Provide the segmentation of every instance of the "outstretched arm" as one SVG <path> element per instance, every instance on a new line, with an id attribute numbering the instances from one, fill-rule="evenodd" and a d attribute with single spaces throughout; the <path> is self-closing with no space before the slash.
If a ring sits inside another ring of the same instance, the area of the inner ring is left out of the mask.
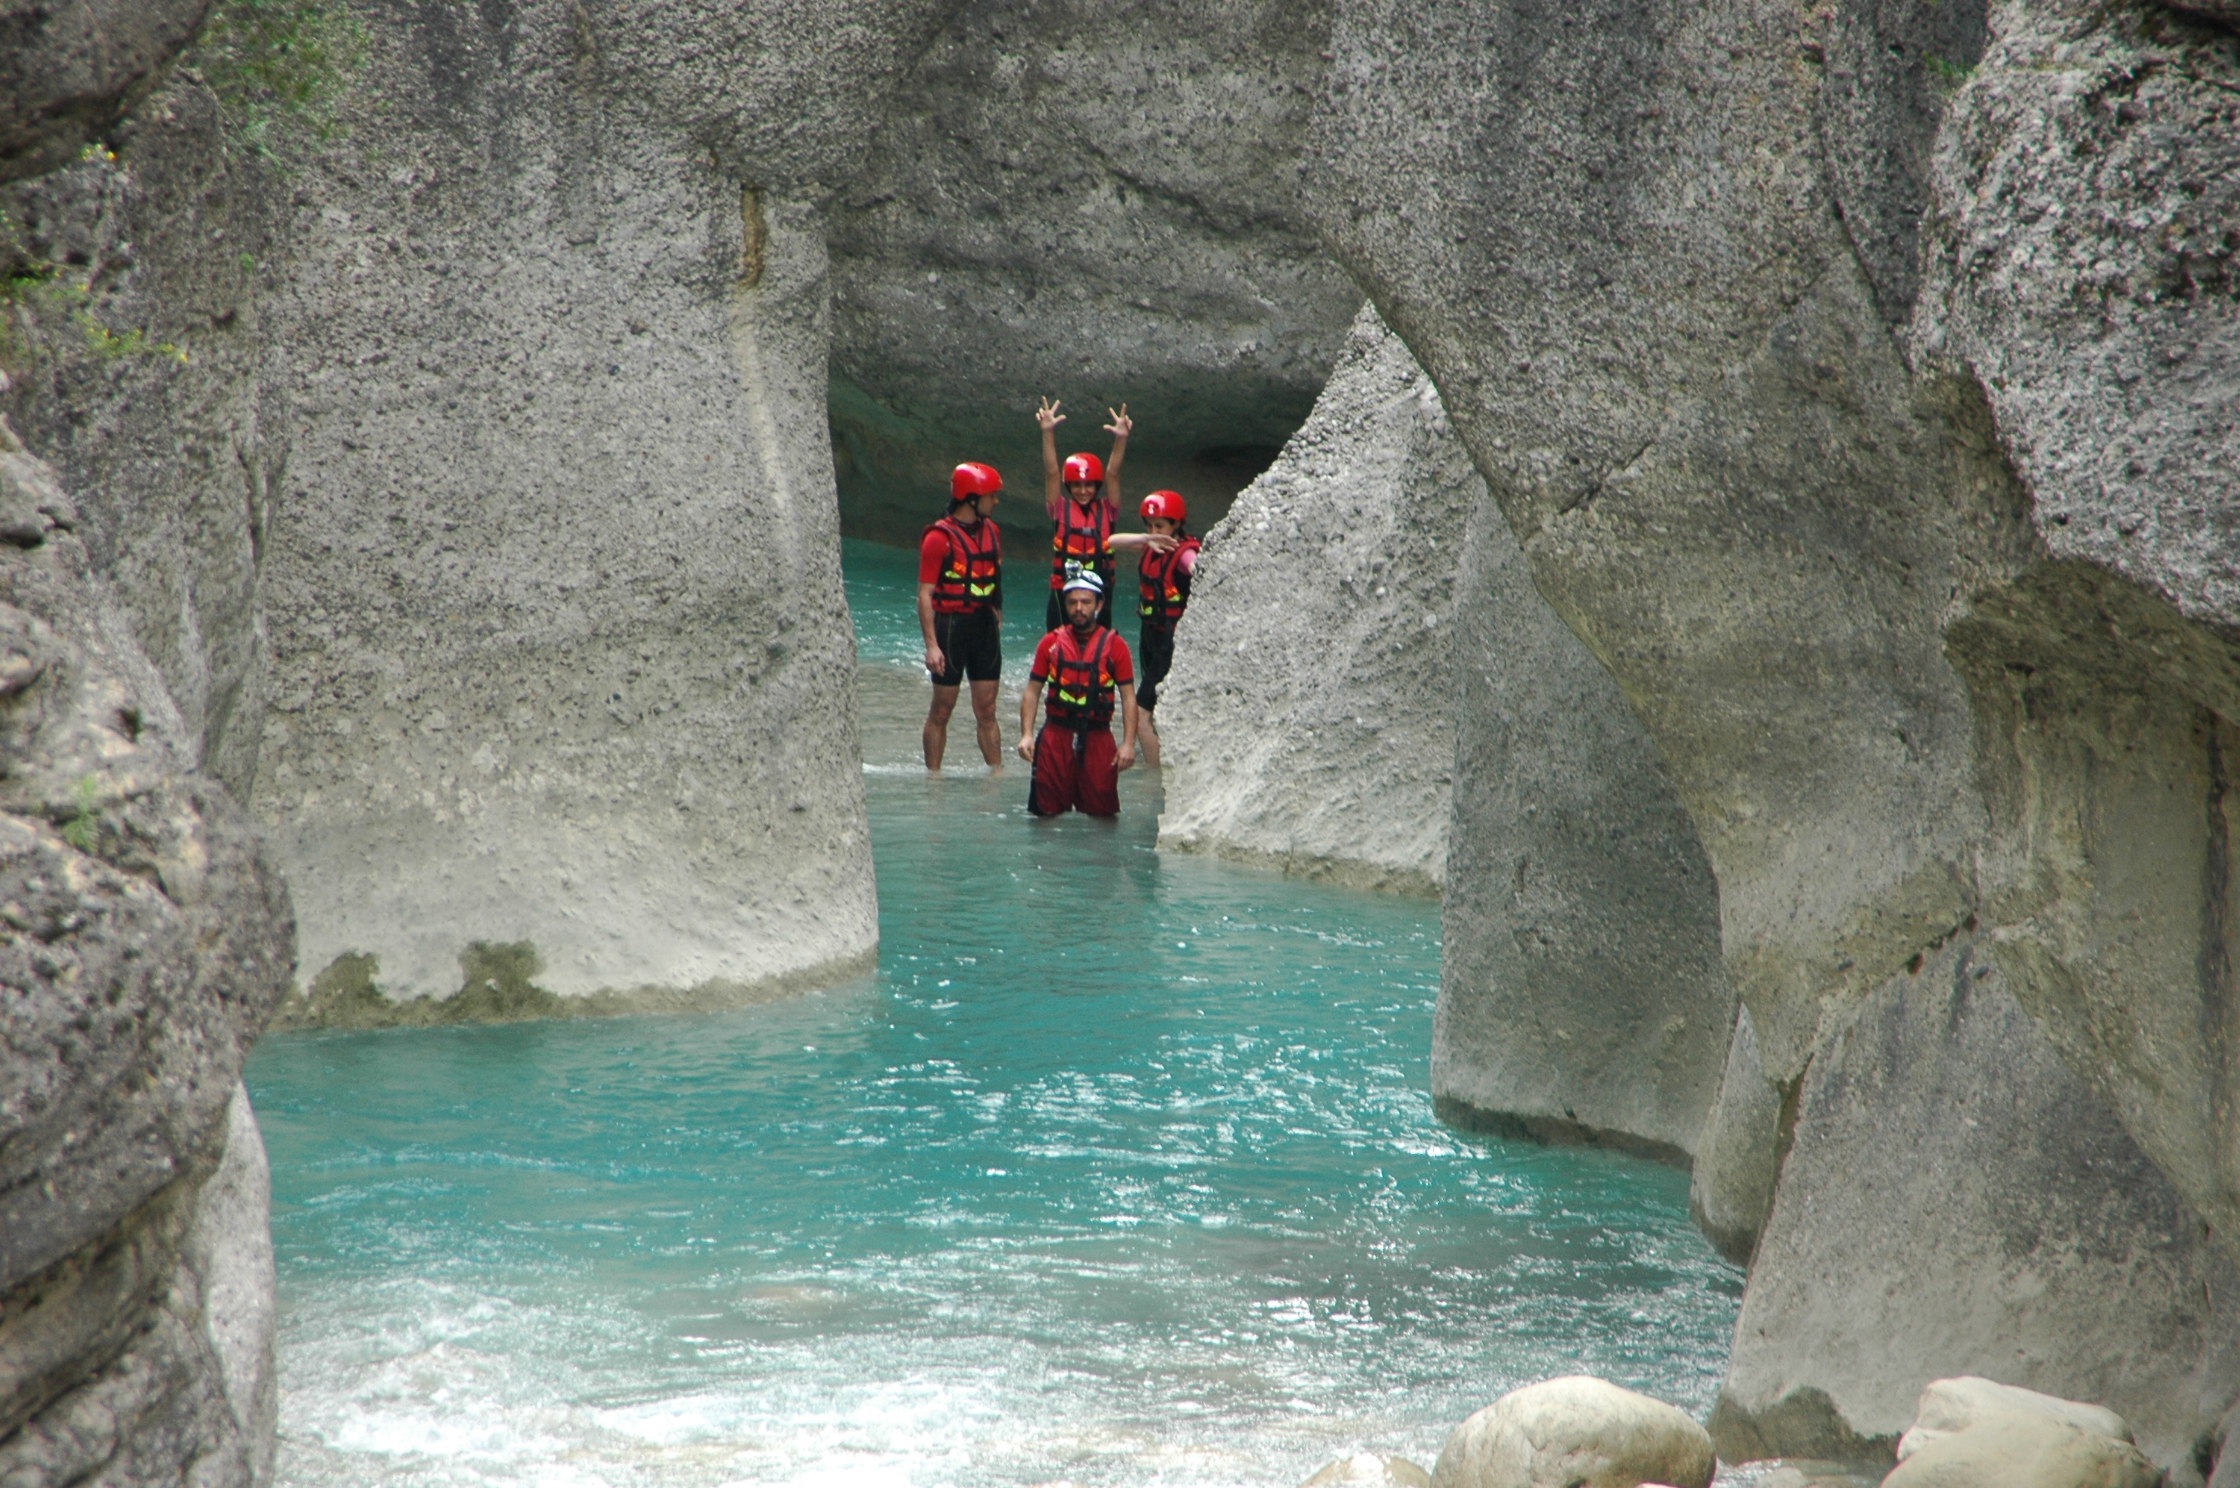
<path id="1" fill-rule="evenodd" d="M 1055 428 L 1067 417 L 1058 411 L 1061 403 L 1057 400 L 1042 397 L 1035 414 L 1040 427 L 1045 477 L 1046 510 L 1054 514 L 1064 497 L 1061 475 L 1061 465 L 1055 441 Z"/>
<path id="2" fill-rule="evenodd" d="M 1106 464 L 1105 478 L 1102 489 L 1102 497 L 1117 509 L 1121 501 L 1120 473 L 1124 460 L 1128 437 L 1132 431 L 1132 420 L 1127 413 L 1127 406 L 1124 402 L 1117 411 L 1107 408 L 1112 421 L 1103 427 L 1114 436 L 1111 452 Z"/>
<path id="3" fill-rule="evenodd" d="M 1021 758 L 1031 762 L 1033 757 L 1032 739 L 1034 718 L 1040 705 L 1045 685 L 1043 681 L 1030 679 L 1022 696 L 1020 734 L 1015 750 Z"/>
<path id="4" fill-rule="evenodd" d="M 1178 545 L 1178 541 L 1170 535 L 1143 533 L 1114 533 L 1107 540 L 1107 550 L 1111 552 L 1142 550 L 1158 553 L 1170 551 Z"/>

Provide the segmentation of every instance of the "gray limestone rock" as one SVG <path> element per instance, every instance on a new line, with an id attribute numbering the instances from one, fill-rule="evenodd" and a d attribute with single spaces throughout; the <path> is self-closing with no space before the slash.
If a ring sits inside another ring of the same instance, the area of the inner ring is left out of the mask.
<path id="1" fill-rule="evenodd" d="M 1895 325 L 1907 320 L 1918 292 L 1922 220 L 1929 204 L 1933 151 L 1948 100 L 1980 58 L 1986 42 L 1987 0 L 1943 0 L 1935 5 L 1911 0 L 1865 0 L 1827 7 L 1824 34 L 1805 44 L 1804 59 L 1823 68 L 1817 103 L 1818 142 L 1840 217 L 1885 317 Z"/>
<path id="2" fill-rule="evenodd" d="M 297 893 L 307 980 L 356 961 L 389 997 L 448 994 L 474 984 L 476 956 L 511 947 L 544 993 L 722 1001 L 862 967 L 877 936 L 869 848 L 850 699 L 852 632 L 843 603 L 824 399 L 828 301 L 822 201 L 855 166 L 896 79 L 945 9 L 930 2 L 675 7 L 554 2 L 483 10 L 402 3 L 367 11 L 365 77 L 341 106 L 347 133 L 303 171 L 282 279 L 264 307 L 275 381 L 299 425 L 262 561 L 273 661 L 255 800 Z"/>
<path id="3" fill-rule="evenodd" d="M 1720 955 L 1718 893 L 1708 861 L 1645 733 L 1608 672 L 1540 598 L 1503 514 L 1480 493 L 1470 512 L 1455 597 L 1456 759 L 1443 922 L 1442 988 L 1432 1036 L 1432 1094 L 1442 1116 L 1457 1124 L 1546 1140 L 1596 1142 L 1683 1161 L 1697 1153 L 1736 1006 Z"/>
<path id="4" fill-rule="evenodd" d="M 1444 876 L 1453 750 L 1452 587 L 1464 515 L 1481 488 L 1465 453 L 1449 434 L 1435 391 L 1398 341 L 1365 310 L 1313 415 L 1207 539 L 1158 712 L 1168 778 L 1160 845 L 1269 863 L 1290 872 L 1379 887 L 1434 893 Z"/>
<path id="5" fill-rule="evenodd" d="M 1709 1488 L 1716 1467 L 1711 1440 L 1701 1425 L 1674 1406 L 1588 1375 L 1546 1380 L 1512 1392 L 1468 1418 L 1449 1435 L 1432 1473 L 1432 1488 L 1637 1488 L 1646 1483 L 1681 1488 Z"/>
<path id="6" fill-rule="evenodd" d="M 2129 1422 L 2142 1449 L 2178 1483 L 2199 1481 L 2196 1452 L 2240 1387 L 2240 1347 L 2233 1342 L 2240 1269 L 2104 1104 L 2071 1073 L 2012 995 L 1986 949 L 1965 938 L 1872 996 L 1815 1056 L 1804 1083 L 1794 1139 L 1744 1298 L 1728 1377 L 1711 1424 L 1723 1457 L 1887 1454 L 1914 1420 L 1927 1383 L 1966 1373 L 2111 1408 Z"/>
<path id="7" fill-rule="evenodd" d="M 1715 1098 L 1697 1142 L 1691 1177 L 1690 1210 L 1699 1228 L 1726 1257 L 1747 1266 L 1770 1210 L 1788 1135 L 1793 1128 L 1793 1099 L 1801 1081 L 1778 1084 L 1767 1079 L 1760 1061 L 1756 1033 L 1747 1007 L 1737 1006 L 1732 1036 Z"/>
<path id="8" fill-rule="evenodd" d="M 1884 1481 L 1884 1488 L 2163 1488 L 2166 1476 L 2131 1445 L 2093 1432 L 2058 1423 L 2009 1416 L 1937 1440 L 1902 1463 Z"/>
<path id="9" fill-rule="evenodd" d="M 0 967 L 0 1035 L 11 1055 L 0 1067 L 0 1465 L 10 1484 L 251 1484 L 271 1459 L 270 1278 L 260 1148 L 237 1083 L 246 1051 L 291 975 L 288 901 L 245 819 L 218 788 L 183 771 L 192 741 L 69 526 L 72 510 L 53 475 L 0 423 L 0 511 L 34 511 L 45 521 L 36 541 L 0 547 Z"/>
<path id="10" fill-rule="evenodd" d="M 1316 124 L 1310 198 L 1331 241 L 1433 377 L 1548 601 L 1610 671 L 1644 725 L 1718 875 L 1723 952 L 1773 1080 L 1794 1078 L 1827 1010 L 1856 999 L 1969 914 L 1968 848 L 1983 811 L 1974 796 L 1968 696 L 1941 652 L 1939 625 L 1954 588 L 2010 554 L 2014 498 L 1980 415 L 1958 391 L 1916 384 L 1899 354 L 1813 160 L 1815 86 L 1801 63 L 1814 23 L 1792 7 L 1735 0 L 1712 7 L 1614 0 L 1587 13 L 1563 6 L 1361 5 L 1340 16 L 1330 97 Z"/>
<path id="11" fill-rule="evenodd" d="M 1213 6 L 1113 5 L 1080 0 L 981 0 L 959 9 L 898 93 L 863 175 L 833 216 L 835 318 L 833 410 L 844 514 L 851 534 L 914 539 L 955 460 L 992 460 L 1015 493 L 1040 499 L 1036 395 L 1058 396 L 1067 405 L 1066 448 L 1103 448 L 1103 409 L 1126 400 L 1143 425 L 1127 460 L 1127 492 L 1179 488 L 1207 529 L 1309 412 L 1362 297 L 1292 216 L 1299 153 L 1329 22 L 1326 0 L 1229 0 Z M 1041 524 L 1027 509 L 1006 514 L 1022 539 Z"/>
<path id="12" fill-rule="evenodd" d="M 1912 1422 L 1897 1444 L 1896 1455 L 1901 1463 L 1931 1444 L 1951 1435 L 2015 1417 L 2078 1429 L 2128 1444 L 2134 1440 L 2130 1427 L 2117 1413 L 2092 1403 L 2071 1401 L 1976 1376 L 1963 1376 L 1931 1381 L 1923 1391 Z"/>
<path id="13" fill-rule="evenodd" d="M 1991 48 L 1955 103 L 1940 148 L 1917 348 L 1927 365 L 1958 367 L 1985 388 L 2001 445 L 2030 491 L 2029 527 L 2042 556 L 2024 573 L 1979 594 L 1951 633 L 1951 650 L 1974 690 L 1993 833 L 1982 857 L 1986 917 L 2015 994 L 2221 1237 L 2240 1240 L 2240 1065 L 2236 1065 L 2229 764 L 2240 707 L 2240 413 L 2240 323 L 2230 225 L 2240 205 L 2240 61 L 2230 36 L 2146 9 L 1999 5 Z"/>
<path id="14" fill-rule="evenodd" d="M 200 47 L 130 117 L 104 135 L 113 151 L 98 153 L 0 194 L 0 224 L 15 223 L 11 271 L 31 276 L 3 311 L 17 369 L 6 403 L 25 438 L 55 465 L 80 506 L 77 528 L 186 722 L 189 758 L 245 800 L 254 792 L 268 661 L 261 578 L 265 531 L 284 485 L 288 419 L 264 390 L 258 286 L 271 282 L 279 179 L 272 165 L 228 134 L 221 102 L 192 67 Z"/>
<path id="15" fill-rule="evenodd" d="M 0 4 L 0 181 L 41 173 L 70 160 L 95 133 L 112 124 L 148 87 L 199 27 L 212 0 L 7 0 Z"/>

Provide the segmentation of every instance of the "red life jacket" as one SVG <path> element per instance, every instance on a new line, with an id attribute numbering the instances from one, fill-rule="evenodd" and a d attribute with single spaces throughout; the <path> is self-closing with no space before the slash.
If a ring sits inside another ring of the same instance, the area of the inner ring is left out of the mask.
<path id="1" fill-rule="evenodd" d="M 1059 630 L 1046 689 L 1048 722 L 1063 729 L 1082 730 L 1109 726 L 1114 707 L 1116 685 L 1107 663 L 1113 634 L 1108 628 L 1097 627 L 1086 642 L 1078 641 L 1070 625 Z"/>
<path id="2" fill-rule="evenodd" d="M 1184 536 L 1175 547 L 1163 555 L 1146 549 L 1139 558 L 1139 612 L 1143 619 L 1171 627 L 1185 611 L 1192 576 L 1180 567 L 1184 554 L 1198 552 L 1201 546 L 1198 538 Z"/>
<path id="3" fill-rule="evenodd" d="M 993 605 L 1000 591 L 1001 535 L 994 520 L 984 517 L 970 528 L 947 516 L 929 524 L 926 533 L 940 532 L 949 543 L 949 553 L 936 580 L 932 596 L 935 613 L 956 614 L 972 613 Z"/>
<path id="4" fill-rule="evenodd" d="M 1094 571 L 1107 580 L 1108 595 L 1111 564 L 1105 545 L 1113 530 L 1115 510 L 1114 505 L 1099 497 L 1086 507 L 1068 496 L 1061 500 L 1052 535 L 1053 565 L 1051 589 L 1062 589 L 1068 561 L 1077 563 L 1085 570 Z"/>

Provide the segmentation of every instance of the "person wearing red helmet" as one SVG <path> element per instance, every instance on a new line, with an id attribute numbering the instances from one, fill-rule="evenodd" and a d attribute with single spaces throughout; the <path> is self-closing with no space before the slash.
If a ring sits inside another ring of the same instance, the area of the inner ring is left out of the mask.
<path id="1" fill-rule="evenodd" d="M 1107 595 L 1096 573 L 1078 569 L 1066 578 L 1061 593 L 1067 623 L 1046 635 L 1036 651 L 1022 705 L 1017 753 L 1033 765 L 1028 808 L 1031 815 L 1048 818 L 1077 808 L 1088 815 L 1110 817 L 1118 813 L 1118 774 L 1135 762 L 1139 717 L 1132 680 L 1132 657 L 1125 642 L 1097 619 Z M 1116 702 L 1123 715 L 1123 736 L 1116 748 L 1110 725 Z M 1035 732 L 1035 716 L 1047 689 L 1049 697 L 1046 722 Z"/>
<path id="2" fill-rule="evenodd" d="M 1147 494 L 1140 507 L 1148 531 L 1143 534 L 1116 534 L 1107 541 L 1114 551 L 1133 548 L 1139 552 L 1139 648 L 1142 677 L 1136 693 L 1141 718 L 1140 731 L 1146 763 L 1156 768 L 1159 763 L 1159 742 L 1155 724 L 1157 688 L 1172 666 L 1175 626 L 1185 611 L 1201 543 L 1186 531 L 1186 504 L 1178 492 L 1163 490 Z"/>
<path id="3" fill-rule="evenodd" d="M 992 772 L 1002 769 L 1001 730 L 996 711 L 1001 666 L 1000 639 L 1002 595 L 1000 530 L 992 515 L 1002 484 L 1001 475 L 990 465 L 970 461 L 954 467 L 948 514 L 926 527 L 921 541 L 917 606 L 933 693 L 921 739 L 927 770 L 941 770 L 949 724 L 962 682 L 969 679 L 979 748 Z"/>
<path id="4" fill-rule="evenodd" d="M 1096 573 L 1104 584 L 1105 606 L 1099 622 L 1109 624 L 1112 568 L 1107 545 L 1115 524 L 1120 498 L 1120 473 L 1132 424 L 1125 406 L 1107 412 L 1112 420 L 1104 428 L 1114 436 L 1109 461 L 1083 451 L 1059 460 L 1055 439 L 1056 427 L 1065 420 L 1057 400 L 1042 398 L 1036 416 L 1041 429 L 1045 474 L 1045 503 L 1052 525 L 1052 572 L 1045 630 L 1058 630 L 1065 622 L 1060 592 L 1071 566 Z"/>

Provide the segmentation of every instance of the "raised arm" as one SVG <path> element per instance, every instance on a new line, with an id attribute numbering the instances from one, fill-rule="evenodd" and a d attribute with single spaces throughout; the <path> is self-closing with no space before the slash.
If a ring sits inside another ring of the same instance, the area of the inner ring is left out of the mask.
<path id="1" fill-rule="evenodd" d="M 1111 421 L 1103 427 L 1113 435 L 1113 442 L 1108 460 L 1101 495 L 1117 511 L 1122 501 L 1120 476 L 1128 438 L 1132 430 L 1132 420 L 1127 413 L 1127 406 L 1124 402 L 1117 411 L 1107 408 Z"/>
<path id="2" fill-rule="evenodd" d="M 1045 476 L 1046 511 L 1054 516 L 1065 497 L 1061 477 L 1061 464 L 1055 441 L 1055 428 L 1067 417 L 1058 411 L 1061 403 L 1057 400 L 1042 397 L 1035 415 L 1040 426 Z"/>

